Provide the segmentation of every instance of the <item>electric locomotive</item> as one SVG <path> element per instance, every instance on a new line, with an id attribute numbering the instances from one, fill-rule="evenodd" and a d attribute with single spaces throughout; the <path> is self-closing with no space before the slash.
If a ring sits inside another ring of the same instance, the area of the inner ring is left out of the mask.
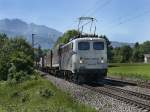
<path id="1" fill-rule="evenodd" d="M 107 45 L 105 40 L 97 36 L 91 35 L 83 35 L 80 37 L 76 38 L 72 40 L 68 43 L 64 45 L 59 46 L 58 48 L 52 51 L 54 53 L 50 54 L 53 56 L 46 56 L 48 57 L 52 57 L 52 59 L 48 58 L 45 58 L 45 65 L 50 66 L 50 68 L 54 68 L 57 70 L 57 74 L 62 77 L 67 79 L 72 80 L 78 83 L 94 81 L 99 81 L 107 76 Z M 52 60 L 52 65 L 50 64 L 51 62 Z"/>
<path id="2" fill-rule="evenodd" d="M 81 34 L 72 38 L 73 39 L 69 42 L 63 45 L 60 45 L 51 51 L 45 58 L 45 66 L 49 66 L 50 70 L 50 72 L 55 72 L 54 74 L 60 77 L 62 77 L 68 80 L 70 80 L 79 83 L 89 82 L 94 81 L 98 82 L 99 81 L 107 76 L 107 44 L 105 40 L 105 39 L 98 37 L 95 33 L 90 35 L 81 33 Z M 86 17 L 82 17 L 78 19 L 81 20 L 88 20 L 90 19 L 93 23 L 94 19 L 95 18 Z"/>

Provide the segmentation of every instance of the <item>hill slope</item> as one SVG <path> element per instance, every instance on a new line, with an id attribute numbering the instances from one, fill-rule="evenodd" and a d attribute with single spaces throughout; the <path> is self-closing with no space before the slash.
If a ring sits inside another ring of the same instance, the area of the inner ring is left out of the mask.
<path id="1" fill-rule="evenodd" d="M 1 33 L 5 33 L 9 36 L 11 37 L 18 36 L 22 36 L 26 38 L 27 40 L 31 42 L 31 37 L 32 33 L 37 34 L 35 37 L 35 39 L 36 37 L 35 42 L 41 43 L 39 44 L 43 46 L 41 47 L 47 48 L 51 47 L 53 43 L 52 44 L 52 40 L 55 41 L 56 41 L 57 38 L 61 35 L 62 35 L 62 33 L 52 28 L 46 27 L 48 26 L 41 25 L 37 25 L 33 23 L 31 23 L 29 24 L 19 19 L 3 19 L 1 20 L 0 21 L 0 31 Z"/>

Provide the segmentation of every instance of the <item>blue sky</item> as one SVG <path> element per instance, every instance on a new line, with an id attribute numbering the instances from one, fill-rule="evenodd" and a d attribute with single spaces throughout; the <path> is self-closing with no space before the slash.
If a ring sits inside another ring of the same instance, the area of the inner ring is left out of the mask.
<path id="1" fill-rule="evenodd" d="M 105 34 L 109 39 L 114 41 L 133 42 L 142 42 L 148 40 L 150 40 L 150 0 L 0 0 L 0 19 L 8 18 L 12 19 L 13 18 L 18 18 L 29 23 L 33 22 L 34 23 L 41 25 L 45 25 L 49 27 L 54 28 L 62 32 L 64 32 L 69 29 L 77 28 L 77 18 L 82 15 L 95 17 L 97 20 L 97 33 L 100 34 Z"/>

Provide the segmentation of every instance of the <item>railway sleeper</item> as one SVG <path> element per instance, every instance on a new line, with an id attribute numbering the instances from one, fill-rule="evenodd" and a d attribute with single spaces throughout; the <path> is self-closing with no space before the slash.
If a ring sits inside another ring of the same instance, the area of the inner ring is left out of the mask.
<path id="1" fill-rule="evenodd" d="M 101 94 L 108 95 L 106 96 L 112 97 L 119 100 L 131 105 L 133 105 L 139 108 L 145 108 L 146 110 L 150 110 L 150 106 L 148 104 L 138 101 L 136 101 L 136 100 L 124 97 L 110 92 L 104 89 L 98 89 L 87 87 L 85 88 L 87 88 L 97 92 L 100 92 Z"/>
<path id="2" fill-rule="evenodd" d="M 121 93 L 125 93 L 136 96 L 137 97 L 147 100 L 150 100 L 150 95 L 148 95 L 144 94 L 131 91 L 122 89 L 121 88 L 111 87 L 107 85 L 104 86 L 106 87 L 113 90 L 123 92 Z"/>

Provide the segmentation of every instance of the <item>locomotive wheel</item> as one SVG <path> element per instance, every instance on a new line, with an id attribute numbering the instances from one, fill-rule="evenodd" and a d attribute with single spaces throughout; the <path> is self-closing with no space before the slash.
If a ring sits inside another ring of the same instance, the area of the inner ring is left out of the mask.
<path id="1" fill-rule="evenodd" d="M 73 80 L 73 76 L 72 72 L 69 71 L 68 73 L 69 77 L 69 79 L 68 79 L 71 83 Z"/>
<path id="2" fill-rule="evenodd" d="M 78 80 L 77 75 L 78 74 L 74 73 L 72 75 L 72 79 L 73 83 L 76 83 L 77 85 L 77 78 Z"/>
<path id="3" fill-rule="evenodd" d="M 80 79 L 81 78 L 79 74 L 75 73 L 73 75 L 73 81 L 76 85 L 77 84 L 81 85 L 82 83 Z"/>

